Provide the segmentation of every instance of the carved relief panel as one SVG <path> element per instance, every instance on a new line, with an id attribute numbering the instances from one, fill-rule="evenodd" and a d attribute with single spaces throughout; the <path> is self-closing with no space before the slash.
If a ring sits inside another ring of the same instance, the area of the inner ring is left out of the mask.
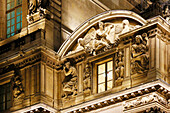
<path id="1" fill-rule="evenodd" d="M 77 70 L 74 65 L 74 61 L 71 59 L 66 59 L 63 66 L 63 69 L 65 77 L 63 81 L 62 82 L 63 90 L 64 94 L 62 96 L 63 99 L 72 98 L 76 96 L 77 94 Z"/>
<path id="2" fill-rule="evenodd" d="M 123 50 L 119 50 L 116 54 L 115 52 L 115 78 L 116 86 L 118 86 L 122 84 L 124 77 L 124 69 L 125 71 L 124 66 L 124 51 Z"/>
<path id="3" fill-rule="evenodd" d="M 24 94 L 24 88 L 23 87 L 21 74 L 20 69 L 16 67 L 14 67 L 14 76 L 12 78 L 12 82 L 13 96 L 15 98 L 19 98 L 23 96 Z"/>
<path id="4" fill-rule="evenodd" d="M 92 72 L 91 74 L 92 67 L 90 63 L 89 62 L 85 65 L 85 69 L 83 70 L 85 70 L 83 78 L 83 90 L 85 94 L 89 94 L 91 90 L 91 76 Z"/>
<path id="5" fill-rule="evenodd" d="M 120 39 L 117 37 L 122 34 L 123 34 L 140 27 L 140 25 L 131 25 L 127 19 L 125 19 L 118 23 L 110 22 L 105 22 L 99 21 L 96 26 L 91 27 L 84 36 L 85 37 L 80 37 L 77 41 L 77 46 L 74 50 L 70 51 L 69 51 L 67 55 L 73 54 L 77 52 L 82 51 L 82 50 L 86 52 L 86 53 L 94 56 L 100 53 L 111 49 L 118 46 L 118 43 Z"/>
<path id="6" fill-rule="evenodd" d="M 137 74 L 135 73 L 141 74 L 146 73 L 148 71 L 149 67 L 149 63 L 148 48 L 148 40 L 147 33 L 143 33 L 142 35 L 136 35 L 134 39 L 133 40 L 131 48 L 131 59 L 132 57 L 131 62 L 131 74 Z"/>

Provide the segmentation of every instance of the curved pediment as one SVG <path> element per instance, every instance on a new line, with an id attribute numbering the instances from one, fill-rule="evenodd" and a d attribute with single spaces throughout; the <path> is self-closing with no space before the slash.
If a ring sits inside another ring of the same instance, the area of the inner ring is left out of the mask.
<path id="1" fill-rule="evenodd" d="M 59 49 L 58 54 L 59 56 L 63 57 L 67 55 L 73 54 L 80 51 L 84 51 L 89 53 L 95 55 L 95 53 L 94 51 L 99 49 L 103 47 L 103 46 L 108 47 L 111 45 L 115 45 L 117 40 L 119 39 L 119 35 L 130 31 L 142 26 L 146 24 L 146 20 L 144 19 L 140 16 L 133 12 L 124 10 L 110 10 L 112 11 L 108 11 L 95 16 L 86 21 L 75 30 L 68 38 Z"/>

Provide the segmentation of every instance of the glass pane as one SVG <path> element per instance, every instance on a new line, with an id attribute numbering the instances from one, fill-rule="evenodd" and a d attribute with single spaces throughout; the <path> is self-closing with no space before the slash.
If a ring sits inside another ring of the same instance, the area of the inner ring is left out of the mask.
<path id="1" fill-rule="evenodd" d="M 11 18 L 15 17 L 15 12 L 13 10 L 11 13 Z"/>
<path id="2" fill-rule="evenodd" d="M 11 100 L 11 96 L 10 93 L 7 93 L 7 101 Z"/>
<path id="3" fill-rule="evenodd" d="M 17 23 L 20 22 L 20 16 L 17 16 Z"/>
<path id="4" fill-rule="evenodd" d="M 12 33 L 11 36 L 14 36 L 15 34 L 16 33 Z"/>
<path id="5" fill-rule="evenodd" d="M 11 32 L 14 32 L 15 28 L 14 30 L 14 26 L 11 27 Z"/>
<path id="6" fill-rule="evenodd" d="M 18 23 L 17 26 L 17 30 L 21 29 L 20 28 L 20 23 Z"/>
<path id="7" fill-rule="evenodd" d="M 108 73 L 107 71 L 107 81 L 113 79 L 113 71 L 109 71 Z"/>
<path id="8" fill-rule="evenodd" d="M 5 110 L 5 103 L 3 103 L 3 110 Z"/>
<path id="9" fill-rule="evenodd" d="M 4 110 L 3 109 L 3 104 L 0 104 L 0 111 Z"/>
<path id="10" fill-rule="evenodd" d="M 7 4 L 7 10 L 11 9 L 10 8 L 10 4 Z"/>
<path id="11" fill-rule="evenodd" d="M 17 11 L 17 15 L 21 14 L 20 13 L 20 8 L 18 8 Z"/>
<path id="12" fill-rule="evenodd" d="M 8 13 L 7 16 L 7 20 L 10 19 L 10 13 Z"/>
<path id="13" fill-rule="evenodd" d="M 105 72 L 105 64 L 102 64 L 98 66 L 98 74 Z"/>
<path id="14" fill-rule="evenodd" d="M 11 35 L 7 35 L 7 38 L 11 37 L 9 36 Z"/>
<path id="15" fill-rule="evenodd" d="M 98 85 L 98 93 L 105 91 L 105 83 Z"/>
<path id="16" fill-rule="evenodd" d="M 5 102 L 5 94 L 1 96 L 3 96 L 3 102 Z"/>
<path id="17" fill-rule="evenodd" d="M 113 61 L 111 61 L 107 63 L 107 71 L 112 70 L 113 70 Z"/>
<path id="18" fill-rule="evenodd" d="M 14 8 L 14 3 L 16 2 L 12 1 L 11 4 L 11 8 Z"/>
<path id="19" fill-rule="evenodd" d="M 105 82 L 105 73 L 102 73 L 104 74 L 98 75 L 98 84 L 103 83 L 101 82 Z"/>
<path id="20" fill-rule="evenodd" d="M 112 81 L 113 80 L 107 82 L 107 90 L 111 89 L 112 87 L 112 83 L 113 85 Z"/>
<path id="21" fill-rule="evenodd" d="M 1 92 L 0 93 L 1 94 L 5 93 L 5 91 L 4 87 L 0 87 L 1 91 L 0 89 Z"/>
<path id="22" fill-rule="evenodd" d="M 17 5 L 20 5 L 22 2 L 22 0 L 17 0 Z"/>
<path id="23" fill-rule="evenodd" d="M 15 18 L 11 19 L 11 25 L 14 25 L 15 23 Z"/>
<path id="24" fill-rule="evenodd" d="M 7 28 L 7 34 L 10 34 L 10 28 L 11 27 Z"/>
<path id="25" fill-rule="evenodd" d="M 11 20 L 7 21 L 7 27 L 11 26 L 10 25 L 10 21 Z"/>

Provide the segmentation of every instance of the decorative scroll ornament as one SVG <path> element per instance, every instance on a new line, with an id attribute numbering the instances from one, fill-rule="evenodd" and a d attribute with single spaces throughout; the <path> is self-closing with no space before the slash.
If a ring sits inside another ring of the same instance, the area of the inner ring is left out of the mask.
<path id="1" fill-rule="evenodd" d="M 124 54 L 123 50 L 121 50 L 115 54 L 115 64 L 116 70 L 115 68 L 116 82 L 116 86 L 121 85 L 124 77 Z"/>
<path id="2" fill-rule="evenodd" d="M 24 95 L 24 91 L 23 87 L 21 74 L 19 68 L 15 67 L 14 70 L 14 75 L 12 79 L 12 84 L 13 82 L 12 86 L 13 90 L 13 94 L 14 98 L 19 98 Z"/>
<path id="3" fill-rule="evenodd" d="M 149 63 L 148 48 L 148 38 L 146 33 L 145 33 L 141 36 L 142 35 L 137 35 L 134 40 L 132 47 L 131 54 L 132 59 L 131 62 L 131 74 L 139 73 L 140 74 L 147 72 L 149 68 Z"/>
<path id="4" fill-rule="evenodd" d="M 91 65 L 88 63 L 87 62 L 85 69 L 85 73 L 83 79 L 83 89 L 84 93 L 89 93 L 91 89 Z"/>
<path id="5" fill-rule="evenodd" d="M 72 54 L 81 50 L 85 50 L 85 52 L 90 54 L 92 55 L 96 55 L 99 50 L 103 49 L 105 51 L 109 49 L 107 48 L 111 48 L 114 44 L 115 46 L 118 39 L 118 35 L 125 33 L 136 28 L 141 27 L 138 25 L 134 26 L 130 25 L 128 20 L 126 19 L 125 19 L 121 22 L 123 23 L 117 23 L 105 22 L 105 23 L 100 21 L 98 24 L 98 29 L 95 29 L 95 27 L 92 27 L 86 34 L 83 38 L 79 38 L 78 40 L 78 44 L 77 48 L 73 51 L 71 51 L 66 55 Z"/>
<path id="6" fill-rule="evenodd" d="M 62 83 L 63 87 L 63 91 L 64 93 L 62 97 L 65 98 L 67 98 L 71 96 L 71 97 L 75 97 L 77 94 L 77 71 L 75 67 L 72 65 L 74 64 L 72 60 L 70 59 L 66 59 L 66 61 L 64 63 L 63 69 L 65 76 L 65 77 Z"/>

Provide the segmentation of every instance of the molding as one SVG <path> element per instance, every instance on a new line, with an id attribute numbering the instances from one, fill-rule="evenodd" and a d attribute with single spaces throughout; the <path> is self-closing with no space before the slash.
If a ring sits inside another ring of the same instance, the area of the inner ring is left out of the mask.
<path id="1" fill-rule="evenodd" d="M 160 95 L 164 96 L 169 95 L 169 93 L 170 89 L 169 84 L 166 84 L 160 80 L 156 80 L 158 81 L 153 81 L 149 83 L 143 84 L 140 85 L 132 88 L 126 89 L 122 91 L 103 97 L 93 100 L 90 101 L 85 103 L 82 103 L 78 105 L 62 110 L 61 109 L 61 113 L 65 113 L 66 112 L 70 113 L 82 111 L 85 112 L 89 112 L 95 109 L 100 108 L 101 108 L 114 104 L 127 100 L 135 98 L 139 96 L 140 96 L 154 92 L 158 92 Z"/>
<path id="2" fill-rule="evenodd" d="M 11 112 L 14 113 L 23 113 L 35 110 L 39 108 L 42 108 L 47 111 L 50 111 L 50 113 L 56 113 L 57 111 L 57 110 L 45 104 L 44 104 L 40 103 L 42 104 L 37 104 L 23 109 L 16 111 Z"/>
<path id="3" fill-rule="evenodd" d="M 109 8 L 101 2 L 98 0 L 89 0 L 104 11 L 112 10 Z"/>

